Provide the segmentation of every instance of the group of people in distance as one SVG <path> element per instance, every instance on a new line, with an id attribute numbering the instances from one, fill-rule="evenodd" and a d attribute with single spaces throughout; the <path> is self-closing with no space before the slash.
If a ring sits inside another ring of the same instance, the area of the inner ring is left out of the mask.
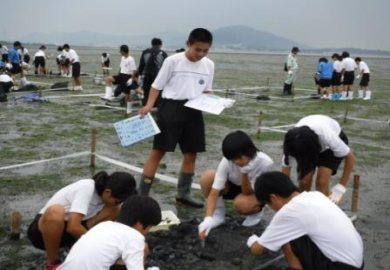
<path id="1" fill-rule="evenodd" d="M 152 150 L 144 166 L 137 190 L 133 176 L 123 172 L 116 172 L 110 175 L 101 171 L 90 179 L 80 180 L 61 189 L 44 206 L 29 227 L 28 236 L 34 246 L 46 250 L 46 269 L 72 270 L 77 269 L 126 269 L 144 269 L 144 260 L 150 251 L 144 237 L 153 225 L 157 225 L 161 220 L 161 211 L 157 202 L 149 196 L 159 164 L 167 152 L 174 152 L 178 144 L 182 153 L 182 164 L 179 172 L 176 200 L 176 204 L 199 208 L 205 207 L 203 203 L 196 200 L 191 196 L 191 185 L 194 177 L 197 154 L 206 151 L 205 127 L 202 112 L 185 106 L 186 101 L 211 92 L 214 74 L 214 63 L 207 56 L 213 41 L 213 35 L 206 29 L 198 28 L 190 32 L 187 42 L 187 50 L 167 57 L 151 85 L 147 101 L 140 111 L 141 118 L 151 111 L 160 96 L 157 124 L 161 132 L 154 137 Z M 200 178 L 201 189 L 206 199 L 205 218 L 199 225 L 199 234 L 193 237 L 207 242 L 209 232 L 225 222 L 225 211 L 224 200 L 232 200 L 236 211 L 246 215 L 243 226 L 253 226 L 259 223 L 267 206 L 277 212 L 261 236 L 253 235 L 248 237 L 247 244 L 254 255 L 261 255 L 265 249 L 276 251 L 282 249 L 286 257 L 290 269 L 364 269 L 362 239 L 347 216 L 337 205 L 345 194 L 348 180 L 355 162 L 354 154 L 348 146 L 348 140 L 337 121 L 323 115 L 311 115 L 303 118 L 286 134 L 283 144 L 282 172 L 274 171 L 274 162 L 267 154 L 259 150 L 247 134 L 241 131 L 230 132 L 222 142 L 222 158 L 217 169 L 204 171 Z M 134 62 L 128 55 L 128 47 L 121 46 L 122 59 L 120 76 L 107 79 L 107 84 L 128 82 L 135 72 Z M 289 178 L 292 160 L 296 160 L 299 183 L 299 188 Z M 329 189 L 331 177 L 336 173 L 343 160 L 344 168 L 339 183 Z M 64 262 L 59 261 L 59 249 L 66 246 L 72 247 Z M 314 176 L 316 191 L 310 191 Z"/>
<path id="2" fill-rule="evenodd" d="M 352 88 L 355 78 L 355 72 L 358 68 L 359 72 L 355 79 L 357 79 L 361 78 L 360 82 L 360 86 L 357 99 L 370 100 L 372 92 L 367 88 L 370 80 L 370 71 L 367 64 L 359 57 L 352 59 L 348 52 L 343 52 L 341 56 L 336 53 L 332 55 L 333 63 L 330 63 L 327 58 L 323 57 L 319 59 L 315 81 L 319 88 L 318 91 L 322 99 L 337 100 L 353 99 L 353 90 Z M 343 89 L 338 88 L 343 84 Z"/>

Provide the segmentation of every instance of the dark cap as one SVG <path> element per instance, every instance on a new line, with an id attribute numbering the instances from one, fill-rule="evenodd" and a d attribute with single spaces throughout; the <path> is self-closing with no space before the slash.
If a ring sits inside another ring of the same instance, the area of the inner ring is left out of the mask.
<path id="1" fill-rule="evenodd" d="M 299 52 L 300 51 L 298 47 L 293 47 L 292 50 L 292 52 Z"/>

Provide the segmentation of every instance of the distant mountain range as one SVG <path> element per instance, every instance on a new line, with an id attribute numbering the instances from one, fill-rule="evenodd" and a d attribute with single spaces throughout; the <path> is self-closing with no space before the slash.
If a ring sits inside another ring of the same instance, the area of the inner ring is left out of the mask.
<path id="1" fill-rule="evenodd" d="M 312 48 L 304 44 L 266 32 L 258 30 L 245 26 L 230 26 L 217 29 L 212 32 L 214 37 L 213 49 L 217 51 L 256 51 L 279 52 L 290 51 L 293 46 L 298 46 L 302 52 L 318 54 L 336 51 L 339 52 L 346 50 L 354 54 L 386 55 L 390 55 L 390 51 L 384 51 L 370 50 L 351 48 L 337 48 L 332 49 L 326 48 L 322 49 Z M 131 47 L 139 49 L 149 47 L 151 38 L 158 37 L 162 39 L 165 48 L 175 49 L 185 47 L 185 42 L 188 35 L 175 31 L 170 31 L 154 34 L 129 36 L 125 35 L 121 36 L 97 33 L 88 31 L 82 31 L 78 32 L 33 33 L 19 39 L 24 43 L 52 44 L 59 45 L 66 43 L 71 45 L 105 47 L 117 47 L 123 44 L 127 44 Z"/>

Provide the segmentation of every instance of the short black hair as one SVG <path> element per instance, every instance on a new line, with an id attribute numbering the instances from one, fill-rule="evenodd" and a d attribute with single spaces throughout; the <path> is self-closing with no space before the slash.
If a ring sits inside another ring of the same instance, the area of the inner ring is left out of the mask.
<path id="1" fill-rule="evenodd" d="M 120 52 L 127 53 L 129 53 L 129 47 L 126 45 L 121 45 L 120 48 Z"/>
<path id="2" fill-rule="evenodd" d="M 151 41 L 151 45 L 154 46 L 161 46 L 162 44 L 162 40 L 159 38 L 153 38 Z"/>
<path id="3" fill-rule="evenodd" d="M 160 207 L 156 200 L 152 198 L 147 196 L 134 195 L 125 200 L 121 208 L 118 218 L 118 222 L 132 227 L 139 221 L 144 228 L 150 226 L 156 226 L 161 222 L 162 216 Z"/>
<path id="4" fill-rule="evenodd" d="M 63 47 L 63 49 L 70 49 L 70 46 L 68 44 L 64 44 Z"/>
<path id="5" fill-rule="evenodd" d="M 47 48 L 45 47 L 47 46 L 43 45 L 38 49 L 43 50 Z"/>
<path id="6" fill-rule="evenodd" d="M 107 57 L 107 53 L 105 52 L 103 52 L 102 55 L 103 57 Z"/>
<path id="7" fill-rule="evenodd" d="M 335 58 L 338 60 L 342 60 L 342 58 L 338 53 L 334 53 L 331 57 L 332 59 Z"/>
<path id="8" fill-rule="evenodd" d="M 265 204 L 270 202 L 270 194 L 274 194 L 283 198 L 289 198 L 293 192 L 298 192 L 298 188 L 292 181 L 289 177 L 281 172 L 277 171 L 272 171 L 270 172 L 266 172 L 260 175 L 256 180 L 254 188 L 255 188 L 255 194 L 256 198 L 261 204 Z"/>
<path id="9" fill-rule="evenodd" d="M 284 140 L 283 146 L 283 150 L 285 158 L 284 163 L 288 166 L 288 156 L 291 156 L 295 158 L 297 162 L 297 170 L 299 174 L 299 178 L 302 179 L 306 175 L 315 169 L 318 163 L 320 151 L 321 151 L 321 144 L 320 146 L 318 135 L 307 126 L 302 126 L 290 129 L 286 134 Z"/>
<path id="10" fill-rule="evenodd" d="M 61 47 L 60 45 L 57 49 L 57 51 L 62 51 L 63 49 L 62 45 Z"/>
<path id="11" fill-rule="evenodd" d="M 189 44 L 193 44 L 197 42 L 207 43 L 211 45 L 212 45 L 213 39 L 213 37 L 210 31 L 206 29 L 202 28 L 197 28 L 193 30 L 190 32 L 188 39 Z"/>
<path id="12" fill-rule="evenodd" d="M 291 52 L 299 52 L 300 51 L 298 47 L 296 47 L 296 46 L 292 48 Z"/>
<path id="13" fill-rule="evenodd" d="M 15 41 L 13 45 L 15 46 L 13 47 L 17 47 L 22 45 L 21 42 L 17 41 Z"/>
<path id="14" fill-rule="evenodd" d="M 110 189 L 113 197 L 120 200 L 121 202 L 125 201 L 128 197 L 137 193 L 136 188 L 136 182 L 134 178 L 130 173 L 124 172 L 115 172 L 110 175 L 104 171 L 100 171 L 91 178 L 95 181 L 95 188 L 98 195 L 101 197 L 105 189 Z"/>
<path id="15" fill-rule="evenodd" d="M 363 60 L 359 57 L 356 57 L 355 60 L 355 62 L 359 62 Z"/>
<path id="16" fill-rule="evenodd" d="M 222 143 L 222 152 L 224 157 L 229 160 L 240 158 L 241 156 L 245 156 L 251 159 L 253 159 L 256 154 L 258 149 L 248 135 L 242 131 L 239 130 L 234 132 L 229 133 L 224 139 Z"/>
<path id="17" fill-rule="evenodd" d="M 319 63 L 323 62 L 327 63 L 328 62 L 327 58 L 323 57 L 322 56 L 319 60 Z"/>
<path id="18" fill-rule="evenodd" d="M 342 58 L 346 58 L 350 56 L 349 52 L 346 51 L 342 52 L 342 56 L 341 54 Z"/>

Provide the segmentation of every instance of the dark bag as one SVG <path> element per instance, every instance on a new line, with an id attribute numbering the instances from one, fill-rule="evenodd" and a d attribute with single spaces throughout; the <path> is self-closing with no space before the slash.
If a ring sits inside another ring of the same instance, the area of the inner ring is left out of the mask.
<path id="1" fill-rule="evenodd" d="M 284 71 L 287 72 L 288 71 L 287 64 L 288 63 L 284 63 Z"/>
<path id="2" fill-rule="evenodd" d="M 159 49 L 152 48 L 150 51 L 146 61 L 145 67 L 144 74 L 153 75 L 157 75 L 165 59 L 165 58 L 162 51 Z"/>

